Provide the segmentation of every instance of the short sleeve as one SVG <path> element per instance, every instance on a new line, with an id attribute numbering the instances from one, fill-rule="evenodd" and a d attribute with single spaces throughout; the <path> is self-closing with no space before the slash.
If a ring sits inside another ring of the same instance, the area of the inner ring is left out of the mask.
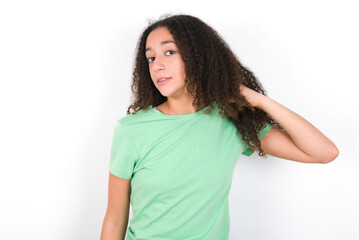
<path id="1" fill-rule="evenodd" d="M 110 172 L 114 175 L 121 178 L 126 179 L 131 179 L 133 171 L 137 158 L 136 146 L 132 138 L 122 124 L 118 120 L 118 123 L 114 130 L 111 148 L 110 163 Z"/>
<path id="2" fill-rule="evenodd" d="M 267 123 L 266 124 L 265 128 L 261 130 L 260 134 L 258 136 L 259 140 L 260 139 L 272 128 L 274 127 L 271 124 Z M 255 150 L 248 148 L 250 147 L 246 144 L 242 152 L 243 155 L 247 156 L 251 156 L 255 151 Z"/>

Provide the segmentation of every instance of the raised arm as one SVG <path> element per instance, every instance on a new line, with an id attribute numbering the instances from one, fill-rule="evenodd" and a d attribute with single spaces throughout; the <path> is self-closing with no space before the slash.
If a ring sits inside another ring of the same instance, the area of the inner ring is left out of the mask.
<path id="1" fill-rule="evenodd" d="M 273 128 L 260 140 L 261 146 L 269 155 L 296 161 L 308 163 L 328 163 L 334 160 L 339 155 L 339 151 L 335 144 L 321 132 L 304 118 L 270 98 L 251 89 L 241 84 L 240 89 L 241 93 L 251 105 L 265 111 L 283 127 L 285 131 Z"/>

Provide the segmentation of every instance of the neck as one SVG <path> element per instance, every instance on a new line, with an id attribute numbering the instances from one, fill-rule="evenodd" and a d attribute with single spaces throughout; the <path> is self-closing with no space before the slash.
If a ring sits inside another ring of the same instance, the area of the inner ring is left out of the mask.
<path id="1" fill-rule="evenodd" d="M 193 100 L 195 99 L 191 98 L 178 99 L 170 98 L 168 97 L 167 101 L 165 103 L 164 101 L 164 106 L 169 114 L 173 114 L 178 115 L 195 113 L 196 111 L 195 107 L 193 105 Z"/>

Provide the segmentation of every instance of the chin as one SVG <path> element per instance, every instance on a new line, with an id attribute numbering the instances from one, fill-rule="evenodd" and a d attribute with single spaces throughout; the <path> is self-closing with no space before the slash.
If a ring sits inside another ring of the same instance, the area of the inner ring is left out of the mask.
<path id="1" fill-rule="evenodd" d="M 184 94 L 185 90 L 185 88 L 174 88 L 176 89 L 170 88 L 172 89 L 168 88 L 165 87 L 158 91 L 160 92 L 162 96 L 167 97 L 173 97 Z"/>
<path id="2" fill-rule="evenodd" d="M 161 95 L 165 97 L 171 97 L 172 96 L 174 92 L 172 91 L 167 91 L 163 90 L 159 92 L 161 93 Z"/>

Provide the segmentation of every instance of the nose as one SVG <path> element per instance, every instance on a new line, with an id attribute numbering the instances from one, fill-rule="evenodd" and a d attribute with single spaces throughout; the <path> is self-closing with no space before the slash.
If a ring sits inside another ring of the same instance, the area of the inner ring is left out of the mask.
<path id="1" fill-rule="evenodd" d="M 159 57 L 156 57 L 154 61 L 153 62 L 152 67 L 154 71 L 164 70 L 165 69 L 165 65 L 163 59 Z"/>

